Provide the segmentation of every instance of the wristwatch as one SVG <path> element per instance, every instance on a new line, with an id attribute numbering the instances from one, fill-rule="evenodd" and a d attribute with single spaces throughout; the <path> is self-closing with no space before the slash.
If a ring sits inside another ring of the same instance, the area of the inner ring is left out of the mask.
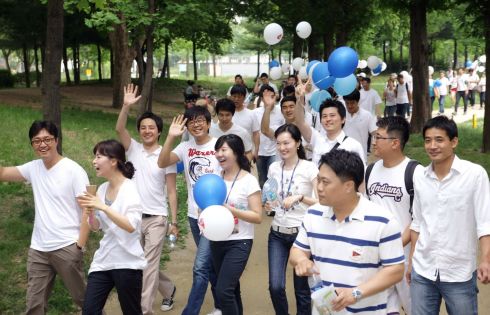
<path id="1" fill-rule="evenodd" d="M 354 288 L 352 292 L 352 295 L 355 299 L 357 303 L 362 297 L 362 293 L 359 289 L 359 288 L 355 287 L 357 288 Z"/>

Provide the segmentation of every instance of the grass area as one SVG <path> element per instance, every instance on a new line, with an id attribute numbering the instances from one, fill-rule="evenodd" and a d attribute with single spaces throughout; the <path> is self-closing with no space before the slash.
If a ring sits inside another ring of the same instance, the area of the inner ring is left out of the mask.
<path id="1" fill-rule="evenodd" d="M 26 265 L 27 251 L 29 247 L 34 217 L 34 208 L 32 192 L 30 186 L 23 183 L 0 183 L 0 196 L 2 203 L 0 210 L 0 281 L 4 284 L 0 288 L 0 314 L 18 314 L 23 313 L 25 306 L 25 295 L 27 282 Z M 93 157 L 92 148 L 98 141 L 117 137 L 114 131 L 117 115 L 93 111 L 85 111 L 73 109 L 64 109 L 63 114 L 63 141 L 64 155 L 78 162 L 87 172 L 92 183 L 101 184 L 104 180 L 96 177 L 91 164 Z M 42 113 L 37 110 L 0 105 L 0 117 L 4 117 L 2 121 L 2 134 L 3 144 L 0 150 L 0 166 L 19 165 L 36 158 L 30 146 L 27 132 L 33 120 L 42 118 Z M 61 281 L 57 280 L 49 303 L 49 314 L 67 314 L 77 311 Z M 182 235 L 187 234 L 187 215 L 186 206 L 187 196 L 186 187 L 181 175 L 179 175 L 178 184 L 179 214 L 179 227 Z M 85 268 L 87 272 L 95 250 L 101 237 L 100 233 L 92 233 L 85 258 Z M 166 249 L 162 259 L 162 264 L 170 258 Z M 130 118 L 127 126 L 135 126 L 135 120 Z M 135 128 L 130 127 L 130 132 L 136 137 Z M 180 245 L 184 244 L 182 237 Z"/>

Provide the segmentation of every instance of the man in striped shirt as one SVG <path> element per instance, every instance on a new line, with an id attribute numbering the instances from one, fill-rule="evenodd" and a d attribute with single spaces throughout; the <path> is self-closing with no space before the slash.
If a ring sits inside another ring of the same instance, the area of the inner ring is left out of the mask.
<path id="1" fill-rule="evenodd" d="M 343 311 L 348 314 L 386 314 L 387 295 L 385 290 L 401 280 L 404 272 L 404 255 L 399 224 L 390 212 L 379 205 L 373 203 L 358 193 L 364 174 L 364 165 L 358 154 L 342 150 L 334 150 L 321 156 L 318 178 L 318 191 L 319 203 L 311 207 L 305 217 L 290 255 L 290 262 L 299 276 L 311 276 L 313 271 L 319 273 L 324 285 L 334 285 L 337 296 L 333 301 L 332 307 L 336 311 Z"/>

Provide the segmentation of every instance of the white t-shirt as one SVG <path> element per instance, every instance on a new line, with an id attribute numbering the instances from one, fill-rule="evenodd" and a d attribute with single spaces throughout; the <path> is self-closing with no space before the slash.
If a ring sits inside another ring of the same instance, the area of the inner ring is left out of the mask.
<path id="1" fill-rule="evenodd" d="M 467 85 L 468 79 L 468 75 L 466 74 L 462 74 L 464 75 L 458 75 L 456 78 L 457 87 L 457 91 L 465 91 L 468 89 Z"/>
<path id="2" fill-rule="evenodd" d="M 213 122 L 211 125 L 209 132 L 210 136 L 211 136 L 217 139 L 223 135 L 232 134 L 239 136 L 242 140 L 244 144 L 245 149 L 245 153 L 252 150 L 252 142 L 251 135 L 242 127 L 235 123 L 233 123 L 231 128 L 226 131 L 224 131 L 219 128 L 219 124 Z"/>
<path id="3" fill-rule="evenodd" d="M 300 160 L 293 174 L 293 169 L 282 171 L 283 161 L 276 161 L 270 165 L 267 178 L 274 178 L 278 184 L 278 189 L 277 193 L 278 201 L 281 206 L 285 197 L 293 195 L 303 195 L 307 197 L 312 197 L 314 188 L 312 183 L 318 173 L 318 167 L 312 162 L 305 160 Z M 301 226 L 302 221 L 308 207 L 305 203 L 301 202 L 289 209 L 285 210 L 281 207 L 276 213 L 273 220 L 273 224 L 285 227 L 297 227 Z M 284 191 L 284 199 L 282 196 Z"/>
<path id="4" fill-rule="evenodd" d="M 386 95 L 386 106 L 392 106 L 396 105 L 396 87 L 391 90 L 387 87 L 386 87 L 384 91 L 385 91 Z"/>
<path id="5" fill-rule="evenodd" d="M 412 223 L 412 215 L 410 211 L 410 197 L 405 185 L 405 171 L 410 159 L 406 157 L 401 163 L 396 166 L 389 168 L 384 167 L 382 160 L 377 161 L 373 167 L 368 180 L 366 193 L 371 201 L 382 206 L 390 211 L 401 225 L 402 233 Z M 414 173 L 414 177 L 423 174 L 424 169 L 422 165 L 418 165 L 415 169 Z M 404 248 L 406 257 L 410 252 L 410 243 Z"/>
<path id="6" fill-rule="evenodd" d="M 88 176 L 82 167 L 72 160 L 64 157 L 48 170 L 45 166 L 44 162 L 40 159 L 29 162 L 17 167 L 21 175 L 31 184 L 34 196 L 35 210 L 35 214 L 34 225 L 31 240 L 31 248 L 43 252 L 50 252 L 65 247 L 74 243 L 78 240 L 79 236 L 80 226 L 82 211 L 77 202 L 76 197 L 86 191 L 86 185 L 89 184 Z"/>
<path id="7" fill-rule="evenodd" d="M 226 203 L 231 206 L 244 211 L 250 211 L 248 201 L 248 196 L 260 190 L 259 184 L 256 178 L 248 172 L 244 177 L 237 179 L 233 186 L 233 181 L 229 181 L 225 180 L 227 191 L 228 199 Z M 238 223 L 235 227 L 234 233 L 225 240 L 254 239 L 254 224 L 238 219 Z"/>
<path id="8" fill-rule="evenodd" d="M 450 84 L 450 83 L 447 77 L 444 77 L 440 79 L 439 80 L 441 84 L 439 87 L 437 87 L 439 91 L 439 95 L 443 96 L 448 94 L 448 87 Z"/>
<path id="9" fill-rule="evenodd" d="M 372 89 L 367 90 L 361 89 L 360 91 L 360 95 L 359 106 L 374 115 L 376 115 L 376 105 L 381 104 L 382 102 L 381 98 L 376 90 Z"/>
<path id="10" fill-rule="evenodd" d="M 358 141 L 351 137 L 347 137 L 343 130 L 337 137 L 337 138 L 332 141 L 327 136 L 322 134 L 311 127 L 312 134 L 310 143 L 313 147 L 313 155 L 312 162 L 317 166 L 322 155 L 328 152 L 330 152 L 337 143 L 341 143 L 340 144 L 337 149 L 343 149 L 347 151 L 358 153 L 365 166 L 366 162 L 362 145 Z"/>
<path id="11" fill-rule="evenodd" d="M 410 89 L 410 85 L 406 82 L 402 83 L 404 84 L 398 84 L 396 90 L 397 90 L 397 94 L 396 103 L 399 104 L 404 104 L 409 103 L 408 91 L 413 91 Z M 407 88 L 408 86 L 408 90 L 407 92 Z"/>
<path id="12" fill-rule="evenodd" d="M 477 88 L 479 80 L 479 77 L 475 70 L 470 76 L 468 73 L 468 88 L 469 90 L 473 90 Z"/>
<path id="13" fill-rule="evenodd" d="M 372 132 L 377 130 L 376 122 L 376 118 L 369 112 L 359 107 L 359 110 L 356 114 L 352 115 L 348 112 L 346 114 L 346 121 L 343 129 L 346 135 L 355 139 L 363 146 L 364 157 L 367 161 L 367 144 L 368 138 Z"/>
<path id="14" fill-rule="evenodd" d="M 200 176 L 207 174 L 215 174 L 220 175 L 221 169 L 217 160 L 215 157 L 215 151 L 214 147 L 217 139 L 212 137 L 208 142 L 202 145 L 197 145 L 194 139 L 185 142 L 181 142 L 172 152 L 178 156 L 180 161 L 183 161 L 188 193 L 188 216 L 195 219 L 198 219 L 198 207 L 194 200 L 193 191 L 193 187 Z"/>
<path id="15" fill-rule="evenodd" d="M 172 165 L 166 168 L 159 168 L 157 162 L 161 150 L 161 146 L 153 152 L 149 152 L 145 150 L 143 145 L 132 138 L 130 145 L 126 153 L 128 160 L 132 162 L 136 170 L 132 180 L 136 183 L 136 187 L 141 198 L 141 204 L 143 208 L 143 213 L 147 214 L 168 216 L 168 209 L 166 191 L 166 180 L 165 176 L 172 173 L 176 173 L 176 164 Z"/>
<path id="16" fill-rule="evenodd" d="M 276 156 L 276 141 L 267 137 L 261 133 L 260 134 L 259 156 Z M 280 109 L 280 105 L 275 105 L 273 110 L 271 111 L 270 118 L 270 122 L 269 126 L 272 130 L 276 130 L 279 127 L 285 123 L 285 121 Z M 255 109 L 254 108 L 253 112 L 257 121 L 261 122 L 264 112 L 264 107 L 259 107 Z"/>
<path id="17" fill-rule="evenodd" d="M 99 247 L 95 254 L 88 273 L 99 271 L 104 271 L 116 269 L 132 269 L 141 270 L 145 268 L 147 264 L 140 241 L 142 213 L 143 209 L 136 185 L 133 181 L 126 179 L 120 187 L 115 200 L 109 207 L 117 213 L 126 217 L 135 230 L 130 233 L 117 226 L 105 213 L 100 210 L 96 212 L 96 217 L 100 223 L 100 227 L 104 234 Z M 98 188 L 97 195 L 104 203 L 106 199 L 106 192 L 110 183 L 105 182 Z"/>
<path id="18" fill-rule="evenodd" d="M 235 114 L 234 114 L 232 119 L 233 123 L 238 125 L 245 129 L 250 135 L 252 137 L 253 132 L 258 131 L 260 131 L 260 121 L 257 121 L 256 117 L 252 110 L 251 110 L 247 108 L 242 109 L 244 110 L 239 111 L 235 111 Z"/>
<path id="19" fill-rule="evenodd" d="M 486 92 L 486 77 L 482 77 L 481 79 L 480 77 L 480 80 L 478 84 L 480 92 Z"/>

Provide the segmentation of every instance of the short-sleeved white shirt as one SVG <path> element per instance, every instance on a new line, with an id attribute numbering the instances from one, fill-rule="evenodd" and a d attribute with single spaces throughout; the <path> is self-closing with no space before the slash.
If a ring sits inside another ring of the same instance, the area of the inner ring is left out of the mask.
<path id="1" fill-rule="evenodd" d="M 300 160 L 293 174 L 293 169 L 282 171 L 283 161 L 276 161 L 270 165 L 267 178 L 274 178 L 278 184 L 278 189 L 277 194 L 279 203 L 283 204 L 283 198 L 281 192 L 284 192 L 284 198 L 291 195 L 303 195 L 307 197 L 312 197 L 314 188 L 313 185 L 313 181 L 316 177 L 318 173 L 318 167 L 312 162 L 305 160 Z M 285 227 L 299 227 L 302 222 L 308 206 L 305 203 L 301 202 L 289 209 L 285 210 L 281 207 L 281 210 L 277 211 L 277 209 L 273 220 L 273 224 Z M 287 193 L 289 188 L 289 195 Z"/>
<path id="2" fill-rule="evenodd" d="M 183 162 L 188 194 L 188 216 L 195 219 L 198 219 L 198 207 L 194 200 L 193 191 L 193 187 L 200 176 L 207 174 L 215 174 L 220 175 L 221 169 L 215 155 L 215 151 L 214 147 L 217 139 L 212 137 L 207 143 L 200 145 L 196 144 L 194 139 L 185 142 L 181 142 L 172 152 L 178 156 L 179 160 Z"/>
<path id="3" fill-rule="evenodd" d="M 410 209 L 410 198 L 405 183 L 405 171 L 410 159 L 406 157 L 402 162 L 395 166 L 390 168 L 385 167 L 382 160 L 377 161 L 374 165 L 370 174 L 367 184 L 367 189 L 366 193 L 371 201 L 382 206 L 390 211 L 395 217 L 400 224 L 403 232 L 412 223 L 412 215 Z M 418 165 L 415 169 L 414 173 L 414 177 L 422 173 L 424 169 L 422 165 Z M 405 254 L 407 258 L 410 251 L 410 243 L 405 248 Z"/>
<path id="4" fill-rule="evenodd" d="M 402 84 L 398 84 L 396 89 L 397 93 L 397 97 L 396 100 L 397 104 L 404 104 L 409 103 L 409 99 L 408 94 L 409 91 L 411 91 L 409 83 L 405 82 Z M 407 90 L 408 87 L 408 91 Z"/>
<path id="5" fill-rule="evenodd" d="M 143 213 L 147 214 L 168 216 L 168 209 L 166 191 L 166 174 L 176 173 L 176 168 L 175 164 L 165 168 L 158 168 L 158 158 L 161 150 L 161 146 L 153 152 L 149 152 L 145 150 L 143 145 L 132 138 L 131 143 L 126 152 L 128 160 L 132 162 L 135 168 L 135 173 L 132 180 L 135 182 L 140 196 L 143 209 Z"/>
<path id="6" fill-rule="evenodd" d="M 466 74 L 462 74 L 464 75 L 458 75 L 456 78 L 457 87 L 457 91 L 465 91 L 468 89 L 467 85 L 468 79 L 468 75 Z"/>
<path id="7" fill-rule="evenodd" d="M 131 225 L 136 230 L 130 233 L 117 226 L 105 213 L 100 210 L 96 212 L 96 217 L 100 223 L 100 227 L 104 234 L 99 247 L 95 254 L 88 273 L 99 271 L 103 271 L 115 269 L 132 269 L 141 270 L 145 268 L 147 264 L 140 241 L 142 213 L 142 207 L 140 197 L 135 183 L 127 178 L 120 187 L 116 198 L 110 206 L 111 209 L 124 216 L 128 219 Z M 104 203 L 109 183 L 105 182 L 98 188 L 97 195 Z"/>
<path id="8" fill-rule="evenodd" d="M 330 152 L 337 143 L 341 143 L 340 144 L 337 149 L 342 149 L 351 152 L 357 153 L 360 157 L 364 164 L 366 165 L 366 161 L 362 145 L 358 141 L 351 137 L 346 136 L 346 134 L 342 130 L 334 141 L 330 140 L 326 135 L 323 135 L 312 127 L 311 128 L 312 133 L 310 143 L 313 147 L 313 155 L 312 162 L 317 166 L 322 155 L 328 152 Z"/>
<path id="9" fill-rule="evenodd" d="M 248 172 L 246 175 L 241 178 L 236 180 L 233 185 L 233 181 L 224 180 L 227 188 L 228 201 L 225 203 L 237 209 L 245 211 L 253 211 L 249 210 L 248 197 L 254 193 L 261 190 L 259 184 L 256 178 Z M 254 224 L 238 219 L 238 223 L 235 227 L 235 231 L 226 240 L 254 239 Z"/>
<path id="10" fill-rule="evenodd" d="M 234 114 L 232 119 L 233 123 L 238 125 L 245 129 L 250 135 L 252 137 L 253 132 L 260 131 L 260 121 L 257 120 L 255 115 L 252 110 L 251 110 L 247 108 L 242 109 L 244 110 L 239 111 L 235 111 L 235 114 Z"/>
<path id="11" fill-rule="evenodd" d="M 80 226 L 82 211 L 77 202 L 76 197 L 86 191 L 86 186 L 89 182 L 88 177 L 83 168 L 71 159 L 64 157 L 48 170 L 43 162 L 40 158 L 16 167 L 21 175 L 31 184 L 33 191 L 35 207 L 35 214 L 34 225 L 31 240 L 31 248 L 39 251 L 46 252 L 53 251 L 67 246 L 76 242 L 79 238 Z"/>
<path id="12" fill-rule="evenodd" d="M 259 156 L 275 156 L 277 152 L 276 147 L 276 141 L 269 138 L 260 132 L 260 143 L 258 152 Z M 270 118 L 270 122 L 269 126 L 272 130 L 276 130 L 279 127 L 285 123 L 284 117 L 283 116 L 279 105 L 275 105 L 273 110 L 271 111 Z M 254 108 L 253 112 L 257 121 L 261 122 L 264 112 L 264 107 L 259 107 L 255 109 Z"/>
<path id="13" fill-rule="evenodd" d="M 405 259 L 402 246 L 401 231 L 399 224 L 390 212 L 382 207 L 368 200 L 359 194 L 360 200 L 353 212 L 342 222 L 338 221 L 331 207 L 323 206 L 316 204 L 309 208 L 295 242 L 293 246 L 310 253 L 315 264 L 319 269 L 324 286 L 332 284 L 336 287 L 354 288 L 369 280 L 384 267 L 403 263 Z M 376 294 L 362 299 L 346 308 L 347 314 L 386 314 L 387 298 L 386 290 Z"/>
<path id="14" fill-rule="evenodd" d="M 242 127 L 235 123 L 233 123 L 231 128 L 226 131 L 221 130 L 219 126 L 219 124 L 213 122 L 211 125 L 209 132 L 210 136 L 211 136 L 217 139 L 218 138 L 224 135 L 230 134 L 234 134 L 238 136 L 242 139 L 245 148 L 245 152 L 251 151 L 252 149 L 252 142 L 251 135 Z"/>
<path id="15" fill-rule="evenodd" d="M 361 108 L 366 110 L 373 115 L 376 115 L 376 105 L 383 103 L 377 91 L 371 88 L 372 89 L 367 90 L 367 91 L 363 89 L 360 90 L 360 97 L 359 104 L 360 108 Z"/>
<path id="16" fill-rule="evenodd" d="M 363 148 L 364 160 L 367 160 L 367 144 L 368 138 L 372 132 L 377 130 L 376 122 L 376 118 L 371 113 L 367 111 L 362 108 L 359 108 L 359 111 L 353 115 L 348 112 L 346 114 L 346 121 L 343 129 L 346 135 L 355 139 L 361 144 Z"/>
<path id="17" fill-rule="evenodd" d="M 384 90 L 384 91 L 386 94 L 386 106 L 392 106 L 396 105 L 396 88 L 393 88 L 391 91 L 387 86 Z"/>
<path id="18" fill-rule="evenodd" d="M 441 83 L 439 87 L 437 87 L 439 91 L 439 95 L 443 96 L 448 94 L 448 87 L 450 84 L 450 83 L 447 77 L 442 77 L 444 78 L 439 79 L 440 83 Z"/>

